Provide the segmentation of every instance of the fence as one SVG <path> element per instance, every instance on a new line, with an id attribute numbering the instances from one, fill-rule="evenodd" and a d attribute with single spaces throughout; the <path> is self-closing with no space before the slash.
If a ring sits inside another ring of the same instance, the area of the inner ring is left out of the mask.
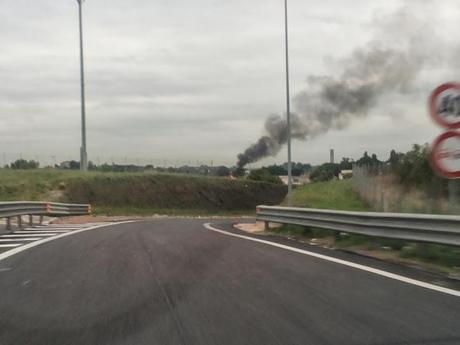
<path id="1" fill-rule="evenodd" d="M 380 165 L 378 166 L 354 166 L 353 171 L 352 184 L 353 188 L 375 211 L 390 212 L 424 213 L 431 214 L 458 214 L 458 204 L 451 204 L 441 189 L 432 187 L 429 193 L 418 189 L 405 187 L 400 184 L 398 178 L 391 171 L 389 165 Z"/>

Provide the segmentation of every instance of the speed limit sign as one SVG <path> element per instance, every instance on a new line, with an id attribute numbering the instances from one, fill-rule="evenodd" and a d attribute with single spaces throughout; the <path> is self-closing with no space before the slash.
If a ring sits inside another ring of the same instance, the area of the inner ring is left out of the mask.
<path id="1" fill-rule="evenodd" d="M 460 83 L 451 83 L 444 84 L 435 89 L 431 95 L 429 101 L 429 107 L 431 116 L 437 123 L 443 127 L 451 129 L 456 129 L 460 128 Z"/>

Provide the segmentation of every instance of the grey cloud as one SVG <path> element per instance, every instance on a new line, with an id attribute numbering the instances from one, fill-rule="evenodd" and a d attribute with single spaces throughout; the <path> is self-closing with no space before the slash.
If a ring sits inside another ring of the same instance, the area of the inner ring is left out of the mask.
<path id="1" fill-rule="evenodd" d="M 439 66 L 448 66 L 444 56 L 433 57 L 432 51 L 447 46 L 426 24 L 433 19 L 434 12 L 426 13 L 413 2 L 394 13 L 379 20 L 374 38 L 367 44 L 353 51 L 349 57 L 340 59 L 339 64 L 342 69 L 340 76 L 309 76 L 307 80 L 307 88 L 296 95 L 294 99 L 298 114 L 292 114 L 292 135 L 293 139 L 308 140 L 334 129 L 342 129 L 348 126 L 354 119 L 366 117 L 378 103 L 381 97 L 388 93 L 408 92 L 423 67 L 428 63 Z M 271 155 L 276 155 L 287 140 L 287 123 L 285 116 L 270 115 L 265 123 L 266 134 L 239 155 L 237 165 L 241 167 Z"/>
<path id="2" fill-rule="evenodd" d="M 84 8 L 89 146 L 91 155 L 109 155 L 105 150 L 120 150 L 122 140 L 127 155 L 135 155 L 140 145 L 154 141 L 155 145 L 173 147 L 171 154 L 217 158 L 220 152 L 231 165 L 231 153 L 252 140 L 266 114 L 279 113 L 284 107 L 282 4 L 277 0 L 200 0 L 189 2 L 183 0 L 155 1 L 87 0 Z M 7 0 L 0 7 L 0 30 L 3 50 L 0 56 L 0 152 L 53 152 L 78 157 L 79 143 L 79 78 L 76 4 L 74 0 L 64 1 Z M 307 4 L 301 0 L 291 0 L 292 85 L 295 94 L 304 89 L 302 83 L 306 75 L 328 75 L 329 66 L 320 63 L 325 55 L 332 55 L 334 60 L 355 69 L 354 73 L 373 74 L 341 59 L 368 36 L 368 32 L 382 26 L 371 24 L 356 36 L 356 29 L 369 21 L 368 14 L 379 8 L 387 12 L 398 2 L 357 0 L 352 7 L 341 0 L 325 0 L 317 4 Z M 348 90 L 331 86 L 319 99 L 342 98 L 340 106 L 355 111 L 359 94 L 343 104 L 342 94 Z M 299 96 L 295 101 L 299 118 L 304 117 L 304 107 L 317 107 L 316 102 Z M 394 78 L 406 73 L 409 82 L 412 65 L 384 76 L 390 85 L 395 85 Z M 333 77 L 308 81 L 307 92 L 317 89 L 319 83 L 333 83 Z M 285 133 L 276 130 L 276 118 L 272 118 L 266 130 L 282 139 Z M 302 136 L 305 124 L 295 118 L 295 136 Z M 330 117 L 328 121 L 339 129 L 348 123 Z M 370 96 L 366 107 L 379 107 L 379 102 Z M 401 92 L 411 92 L 410 83 L 400 83 Z M 455 1 L 446 0 L 444 7 L 454 6 Z M 422 41 L 417 38 L 414 46 L 422 49 Z M 316 154 L 302 159 L 320 160 Z M 189 140 L 195 141 L 193 146 L 186 145 Z M 125 141 L 135 143 L 131 148 Z M 394 35 L 388 31 L 388 40 Z M 279 148 L 274 145 L 272 154 Z M 151 155 L 161 155 L 153 150 Z"/>

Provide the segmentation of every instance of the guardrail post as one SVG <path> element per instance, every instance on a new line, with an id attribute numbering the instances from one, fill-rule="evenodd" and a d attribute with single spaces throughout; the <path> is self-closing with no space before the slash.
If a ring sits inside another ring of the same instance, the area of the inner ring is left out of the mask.
<path id="1" fill-rule="evenodd" d="M 18 216 L 17 219 L 18 227 L 21 228 L 22 228 L 22 216 Z"/>
<path id="2" fill-rule="evenodd" d="M 6 220 L 6 228 L 7 230 L 11 230 L 11 217 L 7 217 Z"/>
<path id="3" fill-rule="evenodd" d="M 29 225 L 32 226 L 33 226 L 33 215 L 29 215 Z"/>
<path id="4" fill-rule="evenodd" d="M 269 222 L 268 221 L 264 221 L 264 231 L 269 231 L 270 229 Z"/>

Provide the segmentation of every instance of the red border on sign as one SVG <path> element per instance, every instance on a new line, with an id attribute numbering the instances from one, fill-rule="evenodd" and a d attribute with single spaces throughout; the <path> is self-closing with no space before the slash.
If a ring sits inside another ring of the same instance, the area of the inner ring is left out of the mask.
<path id="1" fill-rule="evenodd" d="M 438 114 L 436 102 L 439 95 L 443 92 L 449 89 L 456 89 L 460 91 L 460 84 L 458 83 L 451 82 L 443 84 L 434 90 L 431 95 L 429 99 L 429 106 L 430 114 L 434 121 L 443 127 L 448 128 L 460 128 L 460 121 L 455 123 L 450 123 L 446 121 Z"/>
<path id="2" fill-rule="evenodd" d="M 433 169 L 441 175 L 448 178 L 453 179 L 460 178 L 460 171 L 453 172 L 445 170 L 439 163 L 439 161 L 436 156 L 437 151 L 442 142 L 453 137 L 460 137 L 460 133 L 455 131 L 447 131 L 436 138 L 432 146 L 430 161 Z"/>

